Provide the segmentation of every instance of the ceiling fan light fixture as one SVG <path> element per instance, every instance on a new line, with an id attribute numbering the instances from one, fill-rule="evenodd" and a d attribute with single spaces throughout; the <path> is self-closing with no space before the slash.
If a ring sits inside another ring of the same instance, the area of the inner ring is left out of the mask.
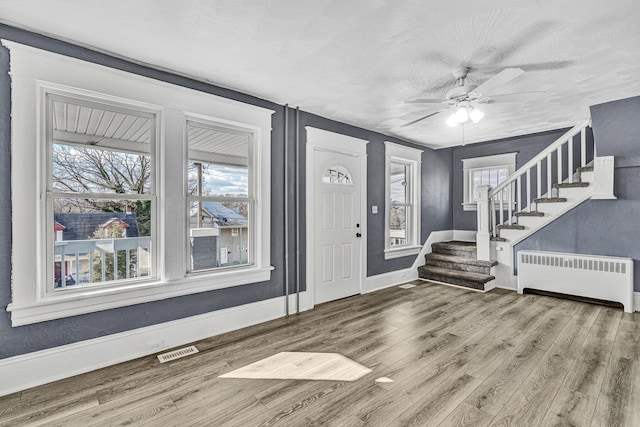
<path id="1" fill-rule="evenodd" d="M 469 113 L 466 107 L 462 106 L 461 106 L 456 109 L 454 114 L 456 122 L 460 124 L 467 122 L 469 119 Z"/>
<path id="2" fill-rule="evenodd" d="M 469 113 L 469 117 L 473 122 L 474 123 L 478 123 L 484 116 L 484 112 L 476 108 L 473 108 Z"/>
<path id="3" fill-rule="evenodd" d="M 451 127 L 455 127 L 459 124 L 458 123 L 456 120 L 456 116 L 457 115 L 453 114 L 451 115 L 450 115 L 446 122 L 447 125 Z"/>

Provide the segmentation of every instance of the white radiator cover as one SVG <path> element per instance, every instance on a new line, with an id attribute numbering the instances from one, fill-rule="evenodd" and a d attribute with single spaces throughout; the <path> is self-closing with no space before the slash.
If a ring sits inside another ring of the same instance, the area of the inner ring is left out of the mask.
<path id="1" fill-rule="evenodd" d="M 549 252 L 527 251 L 518 251 L 518 292 L 522 293 L 526 288 L 586 297 L 623 303 L 625 312 L 633 312 L 633 263 L 631 259 L 612 257 Z"/>

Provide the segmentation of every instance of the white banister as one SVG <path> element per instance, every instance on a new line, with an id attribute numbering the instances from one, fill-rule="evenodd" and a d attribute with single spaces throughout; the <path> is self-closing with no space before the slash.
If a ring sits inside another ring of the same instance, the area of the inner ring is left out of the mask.
<path id="1" fill-rule="evenodd" d="M 546 148 L 520 168 L 502 183 L 492 190 L 490 196 L 495 194 L 503 189 L 512 182 L 519 176 L 527 172 L 549 154 L 557 150 L 558 147 L 566 143 L 567 139 L 576 135 L 585 127 L 590 123 L 590 119 L 576 126 L 568 131 L 559 138 L 556 141 Z M 585 151 L 586 149 L 586 141 L 585 143 Z M 585 165 L 586 163 L 586 157 L 585 159 Z"/>
<path id="2" fill-rule="evenodd" d="M 480 193 L 477 212 L 478 230 L 477 237 L 478 259 L 489 259 L 491 247 L 490 245 L 491 237 L 498 237 L 498 224 L 513 224 L 514 206 L 517 207 L 516 212 L 534 212 L 532 195 L 533 191 L 533 177 L 536 186 L 535 193 L 537 198 L 546 197 L 553 197 L 553 157 L 556 157 L 557 183 L 563 182 L 563 174 L 566 166 L 568 182 L 573 182 L 574 166 L 574 136 L 581 134 L 580 152 L 581 166 L 586 166 L 587 160 L 586 127 L 590 126 L 590 120 L 586 120 L 565 133 L 512 174 L 504 181 L 492 189 L 486 186 L 476 187 Z M 546 196 L 542 194 L 543 180 L 542 164 L 546 164 Z M 563 151 L 566 143 L 567 149 L 566 159 L 563 159 Z M 536 176 L 532 177 L 532 168 L 536 168 L 535 172 Z M 526 199 L 521 196 L 526 192 Z M 504 207 L 505 201 L 509 207 Z M 508 216 L 505 221 L 505 211 Z M 516 184 L 516 191 L 512 189 Z"/>
<path id="3" fill-rule="evenodd" d="M 552 157 L 550 153 L 549 153 L 546 158 L 547 182 L 547 194 L 551 194 L 552 190 Z"/>

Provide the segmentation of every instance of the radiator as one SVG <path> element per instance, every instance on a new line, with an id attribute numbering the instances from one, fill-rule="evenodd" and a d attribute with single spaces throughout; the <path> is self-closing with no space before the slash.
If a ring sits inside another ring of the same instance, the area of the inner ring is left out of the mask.
<path id="1" fill-rule="evenodd" d="M 622 303 L 626 312 L 633 312 L 633 263 L 631 259 L 610 257 L 534 251 L 518 251 L 518 292 L 522 293 L 526 289 L 533 289 L 612 301 Z"/>

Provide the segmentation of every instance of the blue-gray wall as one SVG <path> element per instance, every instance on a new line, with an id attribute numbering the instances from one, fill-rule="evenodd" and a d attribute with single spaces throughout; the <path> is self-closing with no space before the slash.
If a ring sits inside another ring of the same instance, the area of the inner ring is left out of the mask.
<path id="1" fill-rule="evenodd" d="M 614 190 L 617 200 L 589 200 L 536 233 L 516 246 L 515 250 L 535 250 L 624 257 L 633 259 L 635 272 L 634 285 L 635 291 L 640 291 L 640 192 L 640 97 L 636 97 L 593 106 L 591 109 L 593 132 L 599 156 L 615 155 L 615 177 Z"/>
<path id="2" fill-rule="evenodd" d="M 13 328 L 10 322 L 10 314 L 4 310 L 11 299 L 11 266 L 10 99 L 9 58 L 6 49 L 0 49 L 0 240 L 2 244 L 0 248 L 0 359 L 177 319 L 284 295 L 284 194 L 289 198 L 289 214 L 292 222 L 295 216 L 294 205 L 295 180 L 293 176 L 294 160 L 294 111 L 290 112 L 288 129 L 290 145 L 288 169 L 291 179 L 284 185 L 284 107 L 262 99 L 139 65 L 46 37 L 0 24 L 0 37 L 47 50 L 201 91 L 274 110 L 272 122 L 272 165 L 271 262 L 275 268 L 269 282 L 247 285 L 131 306 Z M 408 144 L 402 141 L 304 112 L 300 112 L 300 143 L 298 153 L 301 169 L 300 192 L 300 249 L 301 269 L 299 277 L 304 278 L 305 241 L 304 204 L 305 125 L 368 140 L 368 163 L 369 179 L 367 191 L 369 199 L 368 213 L 372 204 L 384 205 L 384 159 L 384 141 Z M 451 150 L 434 151 L 420 146 L 423 151 L 423 202 L 422 236 L 424 240 L 432 230 L 451 229 Z M 384 214 L 369 215 L 368 236 L 369 240 L 368 276 L 410 266 L 414 257 L 384 261 L 383 254 Z M 289 233 L 290 276 L 295 277 L 294 233 Z M 303 279 L 300 288 L 305 289 Z M 296 287 L 292 280 L 291 289 Z"/>

